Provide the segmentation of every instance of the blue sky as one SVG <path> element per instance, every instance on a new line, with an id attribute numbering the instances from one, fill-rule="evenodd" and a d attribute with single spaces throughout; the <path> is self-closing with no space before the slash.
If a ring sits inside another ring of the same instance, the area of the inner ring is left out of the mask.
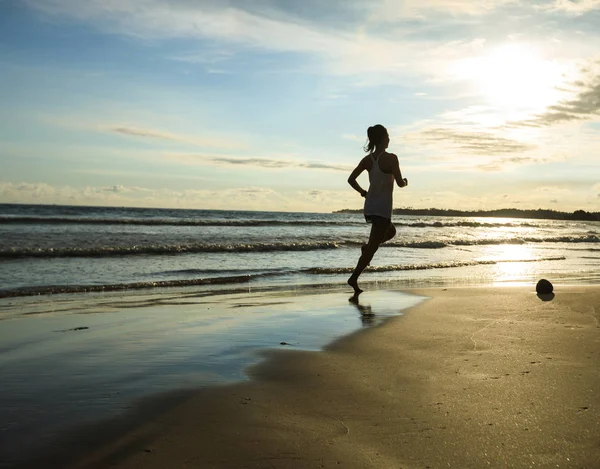
<path id="1" fill-rule="evenodd" d="M 46 203 L 298 211 L 324 211 L 360 207 L 363 199 L 346 184 L 347 175 L 362 157 L 367 127 L 379 122 L 389 128 L 392 140 L 389 150 L 397 154 L 410 187 L 395 192 L 395 207 L 486 209 L 509 207 L 600 210 L 600 0 L 567 1 L 471 0 L 373 0 L 369 1 L 195 0 L 0 0 L 0 202 Z M 367 187 L 366 173 L 359 182 Z"/>

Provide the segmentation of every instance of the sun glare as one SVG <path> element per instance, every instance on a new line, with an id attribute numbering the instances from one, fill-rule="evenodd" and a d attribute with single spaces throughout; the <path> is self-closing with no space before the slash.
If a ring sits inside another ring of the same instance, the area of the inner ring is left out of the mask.
<path id="1" fill-rule="evenodd" d="M 560 92 L 557 88 L 564 79 L 562 67 L 556 62 L 542 58 L 537 50 L 525 44 L 515 44 L 505 45 L 489 50 L 486 54 L 466 59 L 457 64 L 454 71 L 458 77 L 472 82 L 475 90 L 483 96 L 488 104 L 511 113 L 524 113 L 539 112 L 560 99 Z"/>

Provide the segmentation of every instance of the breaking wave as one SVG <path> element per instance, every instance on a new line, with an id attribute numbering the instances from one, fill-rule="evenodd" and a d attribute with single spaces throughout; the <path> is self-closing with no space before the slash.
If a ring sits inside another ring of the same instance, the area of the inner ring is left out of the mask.
<path id="1" fill-rule="evenodd" d="M 211 285 L 244 284 L 260 278 L 279 276 L 287 276 L 296 274 L 325 275 L 346 274 L 353 271 L 353 267 L 327 268 L 318 267 L 305 269 L 281 271 L 259 272 L 251 274 L 174 280 L 153 281 L 129 283 L 94 285 L 58 285 L 27 287 L 0 291 L 0 298 L 40 295 L 74 293 L 97 292 L 104 292 L 161 288 Z M 369 266 L 365 272 L 384 272 L 455 268 L 480 265 L 489 265 L 507 263 L 553 261 L 566 260 L 563 256 L 532 259 L 514 260 L 481 260 L 458 262 L 446 262 L 426 264 L 393 265 L 383 266 Z M 174 272 L 189 273 L 199 273 L 203 271 L 188 269 Z"/>
<path id="2" fill-rule="evenodd" d="M 140 245 L 105 247 L 37 248 L 0 249 L 0 259 L 32 258 L 85 257 L 104 257 L 142 255 L 173 255 L 191 253 L 231 253 L 266 252 L 328 250 L 361 245 L 364 241 L 352 240 L 339 241 L 341 242 L 326 241 L 282 242 L 260 243 L 233 243 L 229 244 L 209 243 L 166 245 Z M 383 244 L 382 248 L 439 249 L 451 246 L 495 245 L 539 243 L 600 243 L 600 237 L 593 235 L 583 236 L 531 237 L 492 239 L 480 239 L 436 241 L 393 241 Z"/>
<path id="3" fill-rule="evenodd" d="M 364 221 L 342 220 L 313 220 L 309 219 L 293 220 L 269 219 L 206 219 L 190 218 L 186 219 L 180 218 L 98 218 L 92 217 L 12 216 L 0 216 L 0 224 L 35 224 L 48 225 L 71 224 L 115 225 L 158 226 L 190 226 L 207 227 L 211 226 L 234 227 L 295 226 L 365 226 Z M 399 227 L 426 228 L 470 227 L 475 228 L 529 227 L 538 227 L 540 223 L 522 222 L 518 221 L 512 222 L 481 222 L 462 220 L 453 222 L 430 222 L 426 221 L 410 222 L 395 221 L 394 224 Z"/>

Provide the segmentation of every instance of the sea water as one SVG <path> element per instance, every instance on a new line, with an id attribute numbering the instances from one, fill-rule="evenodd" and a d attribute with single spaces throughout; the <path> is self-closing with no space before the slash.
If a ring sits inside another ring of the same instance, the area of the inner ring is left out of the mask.
<path id="1" fill-rule="evenodd" d="M 368 238 L 369 227 L 360 214 L 262 212 L 29 205 L 0 205 L 0 297 L 57 292 L 98 291 L 193 285 L 206 290 L 219 290 L 223 285 L 259 287 L 343 284 L 356 264 L 361 246 Z M 406 285 L 532 283 L 543 277 L 555 283 L 597 283 L 600 279 L 600 222 L 518 219 L 398 216 L 393 220 L 397 228 L 397 236 L 381 247 L 361 281 L 398 282 Z"/>

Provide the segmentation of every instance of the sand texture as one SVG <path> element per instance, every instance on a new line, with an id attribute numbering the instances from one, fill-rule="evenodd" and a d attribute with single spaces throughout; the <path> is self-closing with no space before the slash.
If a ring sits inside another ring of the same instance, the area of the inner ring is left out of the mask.
<path id="1" fill-rule="evenodd" d="M 89 454 L 71 467 L 84 468 L 412 468 L 600 468 L 600 287 L 558 287 L 553 301 L 543 301 L 529 288 L 465 288 L 412 291 L 432 298 L 378 327 L 364 330 L 331 344 L 325 352 L 271 351 L 266 360 L 251 370 L 252 381 L 202 390 Z"/>

